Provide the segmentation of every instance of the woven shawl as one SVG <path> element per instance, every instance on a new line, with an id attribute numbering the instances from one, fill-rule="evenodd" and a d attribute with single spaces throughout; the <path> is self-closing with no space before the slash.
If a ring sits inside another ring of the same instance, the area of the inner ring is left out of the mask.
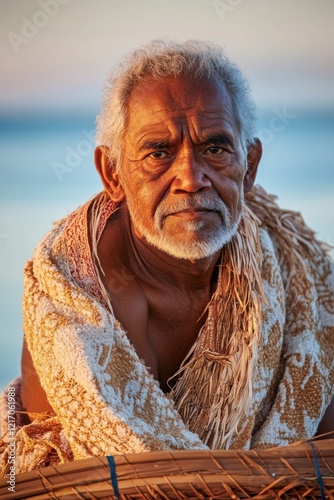
<path id="1" fill-rule="evenodd" d="M 208 306 L 206 322 L 199 333 L 198 338 L 177 374 L 177 381 L 170 394 L 164 394 L 132 346 L 122 326 L 114 316 L 110 299 L 100 279 L 97 244 L 107 220 L 117 207 L 102 193 L 56 224 L 40 243 L 25 270 L 24 329 L 27 342 L 38 375 L 54 412 L 52 416 L 41 416 L 17 432 L 17 473 L 43 465 L 90 457 L 158 450 L 218 448 L 264 448 L 286 444 L 313 436 L 333 395 L 334 377 L 334 307 L 333 303 L 334 273 L 324 247 L 304 224 L 300 215 L 279 209 L 273 197 L 257 186 L 247 196 L 243 217 L 237 233 L 222 252 L 217 288 Z M 2 465 L 6 458 L 6 438 L 2 444 Z"/>

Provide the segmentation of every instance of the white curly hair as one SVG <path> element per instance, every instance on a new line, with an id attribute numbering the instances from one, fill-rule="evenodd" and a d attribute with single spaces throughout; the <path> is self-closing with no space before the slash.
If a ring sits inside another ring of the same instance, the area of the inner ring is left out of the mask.
<path id="1" fill-rule="evenodd" d="M 166 76 L 189 76 L 202 79 L 213 77 L 224 83 L 231 97 L 244 148 L 253 143 L 256 117 L 256 108 L 252 99 L 248 82 L 237 65 L 230 60 L 220 46 L 207 41 L 191 40 L 181 43 L 159 40 L 155 40 L 124 57 L 121 61 L 118 68 L 110 73 L 105 84 L 102 110 L 97 119 L 97 132 L 96 136 L 97 144 L 108 146 L 108 159 L 117 169 L 120 164 L 122 156 L 122 137 L 127 124 L 128 112 L 128 103 L 134 88 L 147 78 L 157 80 Z"/>

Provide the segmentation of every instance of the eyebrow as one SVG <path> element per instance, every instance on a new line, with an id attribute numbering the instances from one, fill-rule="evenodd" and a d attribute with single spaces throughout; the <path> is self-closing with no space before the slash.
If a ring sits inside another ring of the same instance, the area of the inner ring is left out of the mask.
<path id="1" fill-rule="evenodd" d="M 199 142 L 202 144 L 211 144 L 216 146 L 223 145 L 227 145 L 233 147 L 234 145 L 231 139 L 223 132 L 219 132 L 211 134 L 210 134 L 203 136 L 199 138 Z"/>
<path id="2" fill-rule="evenodd" d="M 140 147 L 140 151 L 146 150 L 150 150 L 165 149 L 169 147 L 169 141 L 165 139 L 156 139 L 158 140 L 153 140 L 145 141 Z"/>

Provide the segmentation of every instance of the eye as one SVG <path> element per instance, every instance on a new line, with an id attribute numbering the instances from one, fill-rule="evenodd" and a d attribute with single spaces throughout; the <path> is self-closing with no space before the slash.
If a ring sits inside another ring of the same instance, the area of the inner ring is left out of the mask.
<path id="1" fill-rule="evenodd" d="M 223 152 L 223 148 L 218 146 L 212 146 L 208 148 L 204 151 L 204 154 L 211 155 L 217 155 Z"/>
<path id="2" fill-rule="evenodd" d="M 164 159 L 168 157 L 168 153 L 165 151 L 156 151 L 149 154 L 148 157 L 159 160 L 162 159 Z"/>

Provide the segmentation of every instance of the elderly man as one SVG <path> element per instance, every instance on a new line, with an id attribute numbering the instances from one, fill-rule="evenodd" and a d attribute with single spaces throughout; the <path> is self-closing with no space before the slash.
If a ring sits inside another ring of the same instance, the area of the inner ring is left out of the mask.
<path id="1" fill-rule="evenodd" d="M 33 259 L 26 267 L 24 306 L 25 343 L 23 348 L 22 377 L 15 386 L 30 419 L 18 432 L 19 470 L 75 458 L 152 450 L 218 448 L 260 448 L 286 444 L 314 436 L 334 394 L 334 349 L 333 272 L 325 250 L 297 214 L 280 210 L 271 197 L 258 187 L 253 187 L 262 151 L 260 141 L 254 137 L 254 107 L 247 84 L 238 68 L 227 59 L 220 48 L 201 42 L 178 44 L 155 42 L 132 54 L 107 87 L 99 128 L 95 162 L 105 191 L 57 224 L 38 246 Z"/>

